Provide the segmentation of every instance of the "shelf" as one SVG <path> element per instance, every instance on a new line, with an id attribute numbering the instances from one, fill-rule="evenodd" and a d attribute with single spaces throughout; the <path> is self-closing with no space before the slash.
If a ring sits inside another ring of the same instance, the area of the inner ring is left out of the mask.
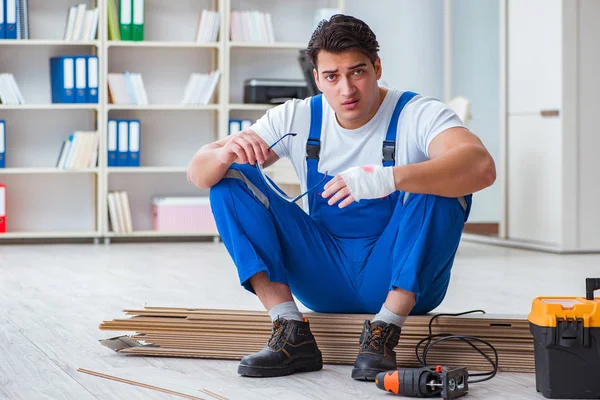
<path id="1" fill-rule="evenodd" d="M 229 104 L 229 110 L 246 111 L 265 111 L 272 108 L 276 107 L 278 104 L 242 104 L 238 103 L 236 104 Z"/>
<path id="2" fill-rule="evenodd" d="M 276 43 L 245 42 L 234 42 L 232 41 L 227 43 L 230 48 L 253 48 L 273 50 L 273 49 L 292 50 L 301 50 L 307 48 L 307 43 L 288 43 L 284 42 Z"/>
<path id="3" fill-rule="evenodd" d="M 215 49 L 220 47 L 220 42 L 210 43 L 200 43 L 189 41 L 190 42 L 182 41 L 108 41 L 107 44 L 108 47 L 130 47 L 134 48 L 138 47 L 151 48 L 215 48 Z"/>
<path id="4" fill-rule="evenodd" d="M 35 239 L 58 238 L 94 238 L 101 237 L 100 233 L 96 231 L 84 232 L 70 232 L 66 231 L 64 232 L 14 232 L 0 233 L 0 240 L 5 239 Z"/>
<path id="5" fill-rule="evenodd" d="M 109 167 L 107 169 L 108 173 L 122 173 L 120 174 L 131 173 L 135 174 L 142 173 L 183 173 L 187 172 L 187 167 Z"/>
<path id="6" fill-rule="evenodd" d="M 216 237 L 220 234 L 213 232 L 171 232 L 149 231 L 135 231 L 131 233 L 123 233 L 107 232 L 106 235 L 108 237 L 118 237 L 122 238 L 131 237 Z"/>
<path id="7" fill-rule="evenodd" d="M 286 3 L 285 18 L 275 27 L 277 43 L 231 41 L 227 30 L 230 26 L 231 0 L 167 2 L 155 0 L 147 2 L 145 41 L 108 40 L 106 20 L 108 0 L 90 2 L 99 8 L 98 39 L 81 41 L 62 40 L 68 5 L 46 0 L 39 0 L 30 6 L 30 27 L 36 27 L 33 40 L 0 40 L 0 72 L 13 73 L 27 104 L 0 105 L 0 120 L 6 120 L 9 168 L 0 168 L 0 181 L 7 186 L 7 204 L 11 211 L 10 233 L 0 234 L 0 244 L 19 239 L 91 241 L 101 239 L 150 241 L 165 238 L 200 240 L 219 237 L 218 232 L 153 232 L 152 215 L 146 208 L 155 196 L 187 196 L 208 195 L 208 190 L 199 190 L 187 181 L 187 164 L 200 146 L 227 135 L 230 118 L 254 119 L 280 104 L 243 104 L 243 80 L 249 77 L 260 77 L 276 64 L 275 77 L 282 79 L 298 75 L 297 54 L 307 47 L 303 42 L 312 29 L 314 10 L 301 2 Z M 52 83 L 49 74 L 49 58 L 63 55 L 98 55 L 99 103 L 51 103 Z M 139 119 L 141 124 L 140 149 L 142 167 L 115 167 L 106 165 L 109 136 L 109 119 Z M 98 167 L 76 170 L 57 169 L 55 165 L 62 145 L 74 131 L 98 131 L 100 162 Z M 109 72 L 136 72 L 142 75 L 149 104 L 111 104 L 107 83 Z M 221 76 L 209 105 L 181 104 L 191 74 L 207 72 L 220 69 Z M 110 233 L 110 214 L 106 197 L 109 191 L 127 190 L 135 233 Z M 197 43 L 195 34 L 202 11 L 207 8 L 225 13 L 220 16 L 219 42 Z M 273 167 L 272 173 L 281 184 L 295 183 L 292 175 Z M 283 13 L 277 1 L 270 5 L 275 16 Z"/>
<path id="8" fill-rule="evenodd" d="M 73 170 L 53 168 L 0 168 L 0 175 L 5 174 L 17 174 L 21 175 L 26 174 L 76 174 L 95 173 L 99 173 L 97 168 L 84 169 L 78 170 Z"/>
<path id="9" fill-rule="evenodd" d="M 0 46 L 98 46 L 100 42 L 96 41 L 73 41 L 57 40 L 35 39 L 21 39 L 17 40 L 11 39 L 2 39 L 0 42 Z"/>
<path id="10" fill-rule="evenodd" d="M 107 110 L 129 110 L 133 111 L 137 110 L 144 111 L 218 111 L 220 106 L 216 104 L 202 105 L 139 105 L 117 104 L 111 104 L 107 106 Z"/>
<path id="11" fill-rule="evenodd" d="M 0 110 L 98 110 L 100 105 L 93 103 L 84 103 L 74 104 L 68 103 L 70 104 L 34 104 L 12 105 L 0 105 Z"/>

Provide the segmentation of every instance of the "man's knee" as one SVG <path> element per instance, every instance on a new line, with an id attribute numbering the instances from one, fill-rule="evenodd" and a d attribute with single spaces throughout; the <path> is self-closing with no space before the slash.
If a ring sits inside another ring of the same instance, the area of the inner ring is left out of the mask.
<path id="1" fill-rule="evenodd" d="M 244 198 L 250 195 L 254 197 L 262 203 L 265 207 L 269 208 L 269 201 L 259 180 L 258 171 L 250 165 L 246 164 L 233 164 L 226 172 L 222 179 L 210 189 L 209 195 L 211 203 L 222 201 L 233 198 Z"/>
<path id="2" fill-rule="evenodd" d="M 423 207 L 427 210 L 444 212 L 446 210 L 451 213 L 458 211 L 463 215 L 465 223 L 468 218 L 470 212 L 472 197 L 472 195 L 457 197 L 447 197 L 430 194 L 419 194 L 404 192 L 402 192 L 398 200 L 399 206 L 406 207 L 413 206 L 417 208 Z"/>

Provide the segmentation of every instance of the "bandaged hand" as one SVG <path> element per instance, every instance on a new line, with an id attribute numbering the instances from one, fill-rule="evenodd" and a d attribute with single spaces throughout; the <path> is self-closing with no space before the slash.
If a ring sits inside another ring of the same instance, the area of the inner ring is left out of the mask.
<path id="1" fill-rule="evenodd" d="M 325 185 L 325 190 L 321 196 L 325 198 L 331 197 L 328 202 L 330 206 L 343 199 L 339 206 L 341 208 L 345 207 L 355 201 L 359 201 L 363 199 L 373 199 L 385 197 L 396 191 L 392 167 L 385 167 L 378 165 L 366 165 L 368 166 L 354 167 L 342 172 Z"/>

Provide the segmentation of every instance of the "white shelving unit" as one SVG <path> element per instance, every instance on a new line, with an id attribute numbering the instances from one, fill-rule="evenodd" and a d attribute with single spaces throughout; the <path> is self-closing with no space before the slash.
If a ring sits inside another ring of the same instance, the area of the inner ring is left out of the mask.
<path id="1" fill-rule="evenodd" d="M 18 106 L 0 105 L 0 120 L 6 120 L 7 135 L 6 168 L 0 170 L 0 182 L 7 185 L 7 233 L 0 235 L 0 239 L 72 239 L 189 237 L 216 236 L 212 232 L 170 233 L 152 231 L 151 203 L 154 196 L 196 196 L 209 194 L 187 183 L 186 167 L 198 147 L 228 135 L 229 119 L 248 118 L 255 121 L 273 104 L 243 104 L 243 81 L 252 78 L 304 78 L 298 62 L 298 51 L 305 48 L 314 28 L 316 9 L 336 7 L 343 11 L 344 0 L 308 0 L 300 2 L 284 2 L 273 0 L 179 0 L 175 2 L 145 0 L 144 42 L 108 40 L 107 0 L 29 0 L 31 40 L 0 40 L 0 71 L 14 74 L 27 104 Z M 61 55 L 97 55 L 99 59 L 99 104 L 51 104 L 49 58 Z M 141 120 L 140 167 L 107 167 L 107 120 L 112 118 Z M 78 171 L 54 169 L 62 143 L 74 130 L 96 130 L 100 132 L 98 167 Z M 272 14 L 276 44 L 230 41 L 230 10 L 258 10 Z M 150 105 L 117 105 L 108 103 L 107 74 L 125 72 L 141 72 Z M 97 40 L 76 42 L 62 40 L 69 7 L 81 2 L 100 9 Z M 212 104 L 201 106 L 180 104 L 190 73 L 205 73 L 215 69 L 222 71 Z M 120 234 L 109 231 L 107 193 L 119 190 L 128 191 L 134 232 L 129 234 Z M 215 43 L 196 43 L 193 39 L 202 9 L 220 11 L 219 41 Z M 287 165 L 274 168 L 273 177 L 280 177 L 282 184 L 295 183 Z"/>

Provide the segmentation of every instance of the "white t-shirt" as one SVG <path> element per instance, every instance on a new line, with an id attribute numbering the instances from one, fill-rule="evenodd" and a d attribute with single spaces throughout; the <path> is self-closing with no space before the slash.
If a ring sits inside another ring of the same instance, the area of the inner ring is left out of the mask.
<path id="1" fill-rule="evenodd" d="M 334 112 L 323 95 L 323 116 L 322 121 L 320 157 L 318 164 L 318 171 L 333 176 L 351 167 L 372 164 L 382 164 L 382 147 L 395 106 L 403 92 L 396 89 L 389 89 L 378 111 L 370 121 L 358 129 L 346 129 L 340 126 Z M 442 102 L 434 98 L 417 95 L 406 104 L 399 117 L 396 139 L 395 165 L 403 165 L 421 162 L 429 159 L 428 150 L 429 145 L 435 136 L 446 129 L 464 126 L 455 112 Z M 289 158 L 300 181 L 302 193 L 306 190 L 307 180 L 306 143 L 310 128 L 310 98 L 301 100 L 294 99 L 271 109 L 254 124 L 250 128 L 270 145 L 287 133 L 296 132 L 297 136 L 288 136 L 272 149 L 279 157 Z M 308 201 L 304 201 L 306 211 L 308 212 Z"/>

